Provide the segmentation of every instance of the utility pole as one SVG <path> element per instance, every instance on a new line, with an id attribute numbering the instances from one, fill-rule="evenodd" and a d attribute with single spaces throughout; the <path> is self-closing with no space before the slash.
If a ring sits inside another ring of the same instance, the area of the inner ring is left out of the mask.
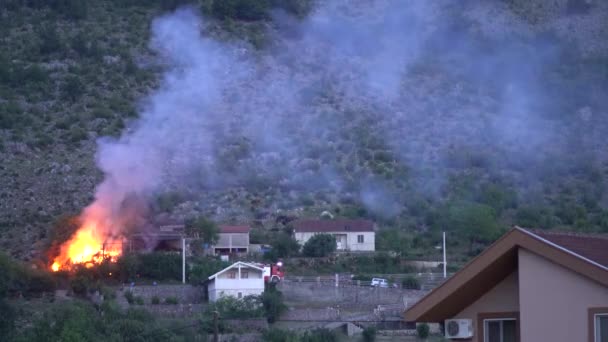
<path id="1" fill-rule="evenodd" d="M 446 234 L 444 230 L 443 235 L 443 244 L 442 248 L 443 254 L 443 273 L 444 279 L 447 278 L 447 269 L 446 250 Z"/>
<path id="2" fill-rule="evenodd" d="M 186 282 L 186 252 L 185 241 L 185 237 L 182 237 L 182 283 L 185 284 Z"/>
<path id="3" fill-rule="evenodd" d="M 219 313 L 218 311 L 214 311 L 213 314 L 213 323 L 214 337 L 213 341 L 215 342 L 219 342 L 219 328 L 218 323 Z"/>

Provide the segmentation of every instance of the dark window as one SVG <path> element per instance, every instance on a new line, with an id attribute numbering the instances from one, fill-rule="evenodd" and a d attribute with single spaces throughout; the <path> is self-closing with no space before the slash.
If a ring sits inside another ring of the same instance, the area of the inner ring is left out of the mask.
<path id="1" fill-rule="evenodd" d="M 242 298 L 242 293 L 240 292 L 239 291 L 237 296 L 239 299 Z"/>
<path id="2" fill-rule="evenodd" d="M 364 235 L 358 235 L 357 238 L 357 242 L 360 243 L 364 243 Z"/>
<path id="3" fill-rule="evenodd" d="M 513 319 L 493 319 L 489 320 L 484 320 L 484 342 L 517 342 L 516 321 Z"/>
<path id="4" fill-rule="evenodd" d="M 248 277 L 248 270 L 241 270 L 241 278 L 243 279 L 247 279 Z"/>
<path id="5" fill-rule="evenodd" d="M 608 314 L 597 314 L 599 315 L 595 315 L 595 342 L 608 342 Z"/>
<path id="6" fill-rule="evenodd" d="M 237 278 L 236 277 L 236 273 L 235 271 L 232 271 L 228 272 L 228 278 L 233 279 Z"/>

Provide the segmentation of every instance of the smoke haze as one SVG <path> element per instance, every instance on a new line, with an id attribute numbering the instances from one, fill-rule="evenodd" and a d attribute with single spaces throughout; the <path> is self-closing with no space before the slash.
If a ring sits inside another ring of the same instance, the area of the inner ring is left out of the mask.
<path id="1" fill-rule="evenodd" d="M 563 129 L 579 121 L 576 112 L 586 105 L 595 108 L 604 101 L 596 90 L 585 93 L 578 103 L 564 103 L 573 85 L 564 83 L 557 71 L 566 46 L 562 40 L 512 14 L 501 1 L 483 3 L 439 1 L 326 1 L 302 21 L 275 12 L 268 45 L 259 51 L 244 43 L 214 40 L 206 19 L 199 16 L 194 8 L 183 8 L 154 20 L 150 45 L 165 69 L 161 86 L 142 101 L 140 116 L 119 139 L 100 139 L 97 161 L 106 178 L 97 188 L 96 203 L 112 213 L 120 209 L 124 199 L 133 194 L 149 198 L 169 189 L 193 193 L 237 187 L 256 189 L 276 188 L 302 192 L 324 190 L 361 202 L 369 211 L 382 217 L 394 217 L 410 204 L 412 194 L 439 197 L 454 171 L 483 169 L 500 181 L 517 183 L 522 193 L 532 190 L 546 175 L 545 170 L 569 162 L 571 148 L 581 142 Z M 603 124 L 594 129 L 605 133 Z"/>

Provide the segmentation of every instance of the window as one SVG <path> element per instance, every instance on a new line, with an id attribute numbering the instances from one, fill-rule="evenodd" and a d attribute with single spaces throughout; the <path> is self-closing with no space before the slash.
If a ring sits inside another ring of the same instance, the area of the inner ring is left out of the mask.
<path id="1" fill-rule="evenodd" d="M 357 235 L 357 242 L 360 243 L 364 243 L 364 235 Z"/>
<path id="2" fill-rule="evenodd" d="M 589 308 L 589 314 L 588 318 L 589 324 L 589 342 L 608 342 L 608 307 L 599 307 L 595 308 Z"/>
<path id="3" fill-rule="evenodd" d="M 517 342 L 517 328 L 516 319 L 508 318 L 510 319 L 484 319 L 484 342 Z"/>
<path id="4" fill-rule="evenodd" d="M 235 279 L 236 277 L 236 273 L 235 271 L 232 271 L 228 272 L 228 278 L 231 279 Z"/>
<path id="5" fill-rule="evenodd" d="M 608 342 L 608 313 L 604 314 L 596 314 L 594 318 L 595 334 L 595 342 Z"/>
<path id="6" fill-rule="evenodd" d="M 237 296 L 240 300 L 242 297 L 242 292 L 238 292 Z"/>
<path id="7" fill-rule="evenodd" d="M 248 277 L 248 270 L 241 270 L 241 278 L 243 279 L 247 279 Z"/>

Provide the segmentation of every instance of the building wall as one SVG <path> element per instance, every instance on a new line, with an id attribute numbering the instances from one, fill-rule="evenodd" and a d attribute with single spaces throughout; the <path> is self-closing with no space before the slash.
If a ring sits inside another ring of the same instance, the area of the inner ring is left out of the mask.
<path id="1" fill-rule="evenodd" d="M 218 233 L 218 240 L 213 248 L 249 248 L 249 233 Z"/>
<path id="2" fill-rule="evenodd" d="M 346 236 L 346 242 L 343 250 L 358 251 L 375 251 L 375 232 L 328 232 L 325 234 L 339 235 Z M 296 240 L 301 245 L 303 245 L 313 236 L 321 233 L 311 232 L 295 232 L 294 236 Z M 364 243 L 358 243 L 358 235 L 363 235 Z"/>
<path id="3" fill-rule="evenodd" d="M 520 249 L 519 254 L 519 264 L 521 336 L 521 341 L 547 341 L 556 342 L 589 341 L 588 330 L 588 308 L 593 307 L 608 307 L 608 289 L 589 279 L 528 251 Z"/>
<path id="4" fill-rule="evenodd" d="M 515 271 L 476 301 L 452 318 L 459 319 L 471 319 L 473 323 L 473 338 L 466 341 L 475 342 L 483 342 L 483 336 L 478 336 L 477 318 L 479 313 L 510 312 L 514 312 L 519 311 L 518 271 Z"/>

